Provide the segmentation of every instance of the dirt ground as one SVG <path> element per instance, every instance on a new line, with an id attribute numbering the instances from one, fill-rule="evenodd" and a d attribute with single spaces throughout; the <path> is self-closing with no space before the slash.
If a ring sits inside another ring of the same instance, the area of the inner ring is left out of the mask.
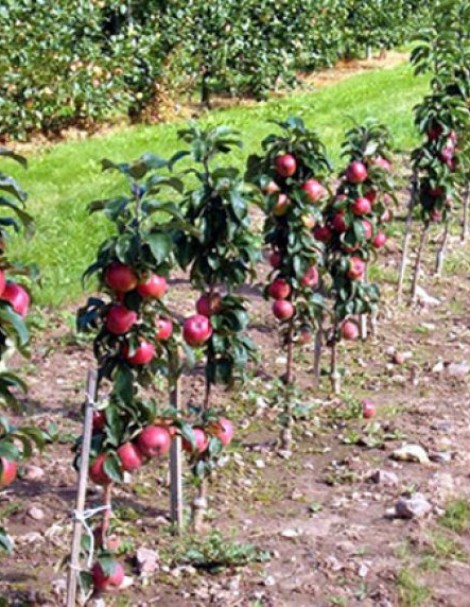
<path id="1" fill-rule="evenodd" d="M 239 567 L 229 565 L 212 572 L 210 557 L 199 568 L 188 551 L 193 539 L 171 537 L 168 516 L 167 460 L 135 473 L 132 483 L 116 488 L 113 505 L 113 528 L 126 546 L 121 559 L 134 583 L 124 593 L 106 598 L 106 605 L 193 607 L 212 605 L 222 607 L 302 607 L 357 606 L 370 607 L 427 606 L 468 607 L 470 588 L 469 426 L 468 395 L 470 339 L 468 249 L 461 245 L 456 225 L 442 280 L 430 276 L 438 228 L 430 244 L 422 283 L 437 305 L 399 306 L 395 300 L 399 247 L 391 243 L 376 269 L 385 295 L 376 338 L 340 348 L 344 373 L 342 398 L 331 397 L 328 376 L 328 352 L 323 356 L 321 386 L 315 389 L 312 374 L 312 346 L 303 346 L 296 353 L 296 375 L 301 403 L 312 405 L 310 412 L 296 422 L 294 452 L 280 455 L 276 448 L 276 414 L 268 405 L 286 361 L 277 341 L 275 322 L 261 293 L 261 283 L 268 267 L 260 269 L 259 284 L 249 289 L 252 316 L 251 333 L 259 347 L 260 362 L 251 369 L 248 385 L 230 394 L 216 393 L 215 400 L 237 424 L 237 435 L 211 485 L 206 547 L 220 530 L 225 539 L 224 559 L 234 546 L 250 544 L 270 554 L 268 560 Z M 80 433 L 80 415 L 87 369 L 92 365 L 91 342 L 75 337 L 70 319 L 78 305 L 43 317 L 34 339 L 31 361 L 17 361 L 19 371 L 30 385 L 27 421 L 43 427 L 56 423 L 59 437 L 43 454 L 34 458 L 21 478 L 0 495 L 0 511 L 16 544 L 14 556 L 0 558 L 0 605 L 63 605 L 66 571 L 59 565 L 69 552 L 76 476 L 71 466 L 73 438 Z M 401 519 L 391 515 L 398 499 L 422 493 L 432 508 L 424 517 Z M 195 298 L 183 276 L 172 285 L 169 295 L 172 307 L 183 315 L 191 313 Z M 390 455 L 402 445 L 421 445 L 432 460 L 425 463 L 395 461 Z M 157 552 L 156 571 L 140 578 L 133 563 L 137 549 L 144 547 Z M 202 378 L 197 374 L 184 379 L 183 401 L 202 395 Z M 367 421 L 357 414 L 357 403 L 366 396 L 377 408 L 377 416 Z M 100 505 L 101 489 L 89 488 L 88 506 Z M 184 488 L 188 504 L 193 492 L 189 478 Z M 377 471 L 383 471 L 378 483 L 369 478 Z"/>

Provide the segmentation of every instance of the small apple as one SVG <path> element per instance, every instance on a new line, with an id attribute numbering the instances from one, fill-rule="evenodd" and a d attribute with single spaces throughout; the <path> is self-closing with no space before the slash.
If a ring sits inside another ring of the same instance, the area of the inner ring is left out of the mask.
<path id="1" fill-rule="evenodd" d="M 153 274 L 145 280 L 139 283 L 137 287 L 137 291 L 143 298 L 156 299 L 161 299 L 167 291 L 167 282 L 165 277 L 160 276 L 156 274 Z"/>
<path id="2" fill-rule="evenodd" d="M 192 453 L 195 451 L 202 453 L 206 451 L 209 445 L 209 439 L 205 431 L 200 428 L 196 427 L 192 429 L 196 446 L 194 450 L 190 442 L 183 438 L 182 443 L 183 449 L 187 452 Z"/>
<path id="3" fill-rule="evenodd" d="M 313 231 L 313 235 L 316 240 L 326 243 L 330 241 L 333 235 L 332 230 L 327 226 L 316 226 Z"/>
<path id="4" fill-rule="evenodd" d="M 392 168 L 392 165 L 390 161 L 380 156 L 377 157 L 373 159 L 372 160 L 372 164 L 379 167 L 384 171 L 387 172 L 391 172 Z"/>
<path id="5" fill-rule="evenodd" d="M 115 291 L 123 293 L 133 290 L 137 285 L 138 281 L 138 277 L 133 268 L 126 264 L 116 261 L 115 261 L 105 270 L 105 281 L 109 288 Z"/>
<path id="6" fill-rule="evenodd" d="M 378 231 L 376 235 L 374 237 L 372 241 L 372 244 L 374 248 L 378 249 L 383 247 L 387 241 L 387 237 L 385 233 L 381 231 Z"/>
<path id="7" fill-rule="evenodd" d="M 318 284 L 319 280 L 319 274 L 318 270 L 316 266 L 311 266 L 306 272 L 300 281 L 302 286 L 310 288 L 314 288 Z"/>
<path id="8" fill-rule="evenodd" d="M 6 279 L 5 274 L 3 270 L 0 270 L 0 298 L 3 293 L 5 289 L 6 285 Z M 0 251 L 4 250 L 3 249 L 3 246 L 0 245 Z"/>
<path id="9" fill-rule="evenodd" d="M 16 461 L 9 460 L 4 457 L 0 457 L 0 490 L 8 486 L 16 479 L 17 473 L 17 465 Z"/>
<path id="10" fill-rule="evenodd" d="M 143 455 L 150 458 L 164 455 L 169 451 L 171 444 L 171 438 L 169 430 L 162 426 L 148 426 L 137 436 L 137 442 L 139 449 Z"/>
<path id="11" fill-rule="evenodd" d="M 312 332 L 308 326 L 304 326 L 300 328 L 298 335 L 298 342 L 304 345 L 308 345 L 312 342 L 313 338 Z"/>
<path id="12" fill-rule="evenodd" d="M 362 403 L 362 413 L 364 418 L 367 419 L 374 417 L 376 414 L 376 409 L 373 403 L 369 400 L 363 400 Z"/>
<path id="13" fill-rule="evenodd" d="M 372 204 L 376 201 L 378 194 L 377 190 L 371 189 L 372 190 L 368 190 L 364 195 L 365 198 Z"/>
<path id="14" fill-rule="evenodd" d="M 274 207 L 273 208 L 273 214 L 277 217 L 284 216 L 287 212 L 291 204 L 291 200 L 284 194 L 280 194 Z"/>
<path id="15" fill-rule="evenodd" d="M 117 454 L 120 460 L 121 464 L 123 470 L 130 472 L 136 470 L 142 466 L 143 462 L 143 458 L 141 453 L 139 449 L 133 443 L 127 442 L 119 447 L 117 450 Z"/>
<path id="16" fill-rule="evenodd" d="M 361 258 L 357 257 L 351 257 L 349 260 L 349 268 L 347 272 L 347 276 L 352 280 L 356 280 L 362 277 L 365 271 L 366 264 Z"/>
<path id="17" fill-rule="evenodd" d="M 358 197 L 352 205 L 352 212 L 357 216 L 362 216 L 370 213 L 372 209 L 370 201 L 364 197 Z"/>
<path id="18" fill-rule="evenodd" d="M 155 324 L 157 328 L 157 332 L 155 336 L 157 340 L 162 341 L 168 341 L 172 335 L 173 331 L 173 324 L 171 320 L 167 318 L 162 317 L 155 319 Z"/>
<path id="19" fill-rule="evenodd" d="M 263 189 L 263 192 L 267 195 L 273 194 L 280 191 L 280 189 L 278 185 L 277 185 L 275 181 L 271 180 Z"/>
<path id="20" fill-rule="evenodd" d="M 93 412 L 92 424 L 93 430 L 97 430 L 97 431 L 101 430 L 105 427 L 106 423 L 106 414 L 104 410 L 97 410 Z"/>
<path id="21" fill-rule="evenodd" d="M 106 320 L 106 328 L 111 334 L 122 335 L 128 332 L 134 325 L 137 321 L 138 317 L 136 312 L 129 310 L 121 304 L 113 304 L 109 310 Z"/>
<path id="22" fill-rule="evenodd" d="M 367 179 L 368 175 L 367 168 L 362 162 L 358 161 L 353 161 L 348 167 L 345 174 L 348 181 L 354 184 L 362 183 Z"/>
<path id="23" fill-rule="evenodd" d="M 187 344 L 193 347 L 200 347 L 209 340 L 212 334 L 212 327 L 208 318 L 200 314 L 196 314 L 185 320 L 183 326 L 183 337 Z"/>
<path id="24" fill-rule="evenodd" d="M 294 156 L 290 154 L 283 154 L 285 155 L 278 156 L 275 160 L 275 170 L 281 177 L 285 178 L 290 177 L 294 175 L 297 169 L 297 162 Z"/>
<path id="25" fill-rule="evenodd" d="M 89 469 L 89 475 L 91 479 L 95 484 L 102 485 L 107 485 L 111 483 L 111 480 L 104 470 L 104 465 L 107 457 L 107 453 L 100 453 L 96 458 L 90 466 Z"/>
<path id="26" fill-rule="evenodd" d="M 217 429 L 214 434 L 221 442 L 224 447 L 227 447 L 233 439 L 235 432 L 233 424 L 231 421 L 225 418 L 220 418 L 218 421 L 218 425 Z"/>
<path id="27" fill-rule="evenodd" d="M 99 561 L 92 566 L 91 573 L 93 582 L 93 586 L 96 591 L 104 593 L 110 591 L 118 589 L 124 581 L 124 570 L 121 564 L 115 561 L 112 565 L 110 574 L 106 574 Z"/>
<path id="28" fill-rule="evenodd" d="M 291 302 L 286 300 L 276 300 L 273 304 L 272 309 L 274 316 L 279 320 L 286 320 L 291 318 L 294 314 L 294 307 Z"/>
<path id="29" fill-rule="evenodd" d="M 197 313 L 203 316 L 209 317 L 215 314 L 219 314 L 222 309 L 222 297 L 219 292 L 214 292 L 211 294 L 208 293 L 203 295 L 197 300 L 196 305 L 196 309 Z"/>
<path id="30" fill-rule="evenodd" d="M 141 340 L 139 344 L 135 349 L 134 353 L 130 355 L 129 345 L 125 345 L 122 350 L 123 356 L 129 364 L 134 365 L 145 365 L 150 363 L 154 358 L 156 353 L 155 346 L 151 343 L 145 340 Z"/>
<path id="31" fill-rule="evenodd" d="M 274 268 L 279 268 L 282 262 L 282 258 L 281 253 L 277 251 L 272 251 L 269 257 L 269 259 L 270 265 Z"/>
<path id="32" fill-rule="evenodd" d="M 373 230 L 372 225 L 369 221 L 365 220 L 362 220 L 361 223 L 363 227 L 364 231 L 364 236 L 366 240 L 370 240 L 372 236 Z"/>
<path id="33" fill-rule="evenodd" d="M 0 298 L 8 302 L 16 313 L 23 317 L 27 316 L 30 300 L 29 294 L 23 287 L 11 281 L 7 281 Z"/>
<path id="34" fill-rule="evenodd" d="M 305 193 L 310 202 L 315 204 L 321 201 L 325 197 L 327 193 L 325 188 L 320 182 L 315 179 L 309 179 L 303 184 L 302 189 Z"/>
<path id="35" fill-rule="evenodd" d="M 300 218 L 303 224 L 308 230 L 311 230 L 315 227 L 316 223 L 316 219 L 313 215 L 307 214 L 309 215 L 304 215 Z"/>
<path id="36" fill-rule="evenodd" d="M 346 223 L 344 213 L 342 212 L 337 212 L 333 217 L 332 222 L 332 226 L 335 231 L 339 233 L 343 233 L 347 231 L 348 227 Z"/>
<path id="37" fill-rule="evenodd" d="M 346 320 L 341 327 L 341 335 L 343 339 L 350 341 L 356 340 L 359 336 L 359 329 L 356 323 L 350 320 Z"/>
<path id="38" fill-rule="evenodd" d="M 281 278 L 277 278 L 271 284 L 268 288 L 268 293 L 271 298 L 278 300 L 282 300 L 288 298 L 290 295 L 292 290 L 291 287 L 287 281 Z"/>

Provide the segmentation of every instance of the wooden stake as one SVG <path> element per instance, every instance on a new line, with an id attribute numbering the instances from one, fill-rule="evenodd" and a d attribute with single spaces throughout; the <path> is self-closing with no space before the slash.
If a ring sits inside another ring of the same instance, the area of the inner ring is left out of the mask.
<path id="1" fill-rule="evenodd" d="M 176 436 L 171 444 L 170 455 L 170 512 L 172 525 L 174 534 L 180 534 L 183 527 L 183 499 L 182 476 L 182 462 L 181 437 Z M 173 357 L 170 361 L 170 372 L 171 382 L 169 386 L 170 390 L 169 399 L 172 406 L 178 411 L 180 410 L 180 392 L 176 366 Z"/>
<path id="2" fill-rule="evenodd" d="M 415 265 L 412 282 L 411 293 L 411 303 L 415 302 L 418 282 L 424 248 L 426 237 L 429 227 L 429 222 L 426 222 L 423 226 L 421 234 L 420 242 Z"/>
<path id="3" fill-rule="evenodd" d="M 449 233 L 450 220 L 448 219 L 445 224 L 444 234 L 439 248 L 436 257 L 435 276 L 440 277 L 442 273 L 447 248 Z"/>
<path id="4" fill-rule="evenodd" d="M 414 209 L 419 185 L 418 180 L 418 173 L 416 169 L 414 169 L 411 184 L 412 184 L 405 227 L 402 250 L 402 256 L 400 268 L 397 295 L 397 300 L 400 304 L 402 299 L 404 281 L 408 256 L 408 250 Z"/>
<path id="5" fill-rule="evenodd" d="M 67 607 L 75 607 L 78 576 L 80 563 L 80 553 L 82 530 L 82 524 L 80 517 L 84 513 L 87 485 L 92 431 L 93 409 L 97 391 L 97 370 L 89 370 L 87 379 L 85 413 L 83 427 L 83 440 L 81 450 L 80 468 L 77 488 L 76 513 L 79 515 L 74 517 L 73 526 L 73 534 L 67 588 Z"/>
<path id="6" fill-rule="evenodd" d="M 469 232 L 469 213 L 470 191 L 470 179 L 467 179 L 466 182 L 463 197 L 463 218 L 462 241 L 465 242 L 467 241 Z"/>
<path id="7" fill-rule="evenodd" d="M 341 390 L 341 378 L 338 372 L 337 367 L 337 341 L 336 337 L 338 326 L 338 322 L 335 317 L 332 340 L 331 345 L 331 359 L 330 378 L 331 382 L 332 390 L 334 394 L 339 394 Z"/>

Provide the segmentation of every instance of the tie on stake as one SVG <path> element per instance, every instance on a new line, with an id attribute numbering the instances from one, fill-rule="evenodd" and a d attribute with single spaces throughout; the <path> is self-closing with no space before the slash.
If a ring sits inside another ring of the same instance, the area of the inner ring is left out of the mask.
<path id="1" fill-rule="evenodd" d="M 85 521 L 98 512 L 103 510 L 103 507 L 92 510 L 85 510 L 85 504 L 89 465 L 92 430 L 94 405 L 97 391 L 98 376 L 96 370 L 89 370 L 87 378 L 85 411 L 83 427 L 83 438 L 77 489 L 76 505 L 73 518 L 73 532 L 70 563 L 69 567 L 67 589 L 67 598 L 66 607 L 75 607 L 76 603 L 77 580 L 80 569 L 80 552 L 82 532 L 83 525 L 90 535 L 92 535 L 91 530 Z M 93 543 L 92 541 L 89 559 L 93 557 Z"/>

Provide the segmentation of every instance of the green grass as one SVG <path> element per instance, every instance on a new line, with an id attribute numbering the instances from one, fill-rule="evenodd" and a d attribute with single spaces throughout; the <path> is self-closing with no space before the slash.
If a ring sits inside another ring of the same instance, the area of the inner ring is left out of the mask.
<path id="1" fill-rule="evenodd" d="M 428 587 L 418 582 L 415 572 L 404 568 L 398 574 L 397 579 L 397 583 L 400 599 L 400 607 L 419 607 L 425 605 L 429 605 L 428 599 L 430 598 L 431 593 Z"/>
<path id="2" fill-rule="evenodd" d="M 470 506 L 469 501 L 463 498 L 459 498 L 452 501 L 448 504 L 444 513 L 439 519 L 438 521 L 440 525 L 460 534 L 465 533 L 470 527 Z"/>
<path id="3" fill-rule="evenodd" d="M 148 150 L 167 158 L 178 149 L 177 131 L 181 123 L 128 127 L 117 132 L 83 141 L 63 143 L 36 153 L 29 158 L 30 169 L 25 173 L 14 167 L 13 172 L 29 195 L 29 208 L 37 222 L 37 234 L 31 241 L 14 243 L 15 255 L 24 261 L 37 263 L 43 275 L 42 288 L 37 287 L 34 293 L 37 303 L 45 305 L 59 305 L 78 298 L 83 294 L 80 278 L 84 270 L 93 259 L 97 247 L 110 229 L 104 221 L 95 217 L 89 218 L 86 211 L 87 203 L 95 199 L 109 196 L 125 185 L 114 175 L 100 173 L 100 160 L 105 157 L 118 161 L 131 161 Z M 357 75 L 335 85 L 315 92 L 297 93 L 248 108 L 237 108 L 205 114 L 201 119 L 207 125 L 224 123 L 240 130 L 246 144 L 244 150 L 234 154 L 233 162 L 242 167 L 247 155 L 259 149 L 259 143 L 274 127 L 267 121 L 293 115 L 301 116 L 309 126 L 316 127 L 327 146 L 334 161 L 338 160 L 340 144 L 345 131 L 351 124 L 352 117 L 360 122 L 369 117 L 374 117 L 386 123 L 392 130 L 398 150 L 410 149 L 417 139 L 413 126 L 412 108 L 422 97 L 427 87 L 427 81 L 424 77 L 415 78 L 406 64 L 391 69 L 374 71 Z"/>

